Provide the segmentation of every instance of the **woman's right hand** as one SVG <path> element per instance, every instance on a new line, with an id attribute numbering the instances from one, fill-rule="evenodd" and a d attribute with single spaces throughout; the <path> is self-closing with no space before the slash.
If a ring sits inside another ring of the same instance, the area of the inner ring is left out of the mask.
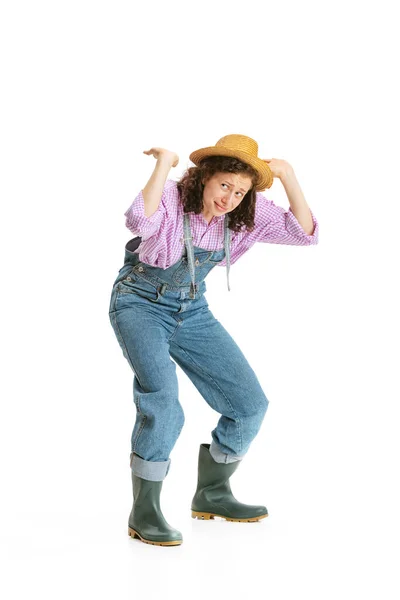
<path id="1" fill-rule="evenodd" d="M 179 161 L 178 155 L 174 152 L 163 148 L 157 147 L 153 147 L 146 151 L 142 152 L 147 155 L 153 155 L 157 160 L 167 161 L 172 167 L 176 167 Z"/>

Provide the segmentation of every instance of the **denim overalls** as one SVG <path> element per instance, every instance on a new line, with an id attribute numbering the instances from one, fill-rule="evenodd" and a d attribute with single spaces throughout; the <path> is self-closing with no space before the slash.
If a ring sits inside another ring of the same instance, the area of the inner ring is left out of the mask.
<path id="1" fill-rule="evenodd" d="M 184 414 L 178 398 L 178 381 L 176 373 L 176 363 L 186 373 L 208 404 L 221 415 L 216 427 L 211 433 L 210 453 L 217 462 L 231 462 L 242 459 L 259 430 L 269 403 L 252 368 L 236 343 L 210 310 L 204 294 L 206 290 L 205 277 L 226 255 L 228 288 L 229 278 L 230 230 L 225 216 L 224 250 L 210 251 L 192 245 L 189 213 L 184 213 L 185 245 L 181 259 L 167 269 L 157 268 L 142 262 L 134 251 L 142 238 L 134 238 L 125 245 L 125 261 L 113 285 L 109 310 L 110 321 L 124 355 L 134 372 L 133 395 L 136 411 L 136 419 L 131 438 L 131 467 L 138 477 L 159 482 L 167 475 L 170 464 L 170 454 L 178 438 L 184 423 Z"/>

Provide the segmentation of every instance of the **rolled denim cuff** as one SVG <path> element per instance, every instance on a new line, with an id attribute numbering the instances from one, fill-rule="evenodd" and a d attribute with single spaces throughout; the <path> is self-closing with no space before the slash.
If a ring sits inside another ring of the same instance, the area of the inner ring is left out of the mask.
<path id="1" fill-rule="evenodd" d="M 161 481 L 165 478 L 168 473 L 170 465 L 171 459 L 166 460 L 168 461 L 157 462 L 147 461 L 141 458 L 137 455 L 131 452 L 130 464 L 132 471 L 140 478 L 152 481 Z"/>
<path id="2" fill-rule="evenodd" d="M 232 455 L 222 452 L 219 446 L 212 440 L 210 446 L 209 451 L 215 462 L 220 463 L 230 463 L 242 460 L 244 457 L 244 455 L 241 456 L 237 455 Z"/>

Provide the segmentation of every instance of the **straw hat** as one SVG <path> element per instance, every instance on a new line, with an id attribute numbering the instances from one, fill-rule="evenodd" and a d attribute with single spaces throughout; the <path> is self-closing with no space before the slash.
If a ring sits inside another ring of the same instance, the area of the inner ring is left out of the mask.
<path id="1" fill-rule="evenodd" d="M 215 146 L 203 148 L 192 152 L 189 157 L 192 162 L 196 165 L 204 158 L 212 156 L 228 156 L 237 158 L 253 167 L 259 175 L 259 180 L 256 186 L 256 190 L 260 191 L 271 187 L 273 182 L 273 175 L 267 163 L 258 158 L 258 145 L 256 141 L 246 136 L 237 134 L 231 134 L 220 138 Z"/>

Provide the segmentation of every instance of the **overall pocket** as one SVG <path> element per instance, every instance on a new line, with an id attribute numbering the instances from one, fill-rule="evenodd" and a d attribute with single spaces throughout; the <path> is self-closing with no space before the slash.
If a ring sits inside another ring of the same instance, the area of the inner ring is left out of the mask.
<path id="1" fill-rule="evenodd" d="M 159 289 L 147 281 L 133 273 L 130 273 L 124 280 L 118 283 L 117 288 L 117 303 L 119 298 L 132 294 L 141 298 L 155 303 L 159 301 L 160 296 Z"/>
<path id="2" fill-rule="evenodd" d="M 225 249 L 221 249 L 216 251 L 210 252 L 209 260 L 207 261 L 211 263 L 211 264 L 215 265 L 221 262 L 225 257 L 226 256 Z"/>
<path id="3" fill-rule="evenodd" d="M 216 265 L 221 262 L 225 257 L 225 253 L 219 258 L 214 257 L 210 257 L 208 262 L 212 264 L 212 265 Z"/>
<path id="4" fill-rule="evenodd" d="M 188 261 L 187 256 L 181 258 L 180 264 L 175 271 L 172 276 L 173 281 L 178 284 L 185 283 L 190 283 L 190 273 Z M 197 253 L 194 257 L 195 273 L 199 272 L 202 275 L 202 271 L 201 267 L 209 262 L 210 258 L 212 255 L 212 251 L 205 251 L 201 253 Z"/>
<path id="5" fill-rule="evenodd" d="M 113 287 L 118 283 L 123 280 L 130 275 L 134 268 L 134 266 L 128 263 L 127 263 L 120 269 L 119 270 L 118 274 L 113 284 Z"/>

